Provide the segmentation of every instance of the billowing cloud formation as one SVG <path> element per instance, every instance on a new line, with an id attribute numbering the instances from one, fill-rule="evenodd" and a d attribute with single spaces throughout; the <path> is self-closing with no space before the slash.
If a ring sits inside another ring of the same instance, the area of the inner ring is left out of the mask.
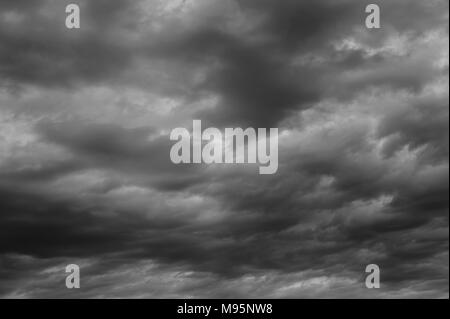
<path id="1" fill-rule="evenodd" d="M 64 27 L 66 1 L 4 1 L 0 1 L 0 224 L 0 296 L 5 297 L 365 297 L 448 297 L 448 190 L 449 186 L 448 1 L 381 1 L 382 29 L 365 29 L 365 3 L 357 0 L 331 1 L 201 0 L 81 1 L 81 30 L 69 30 Z M 215 127 L 279 127 L 279 169 L 276 175 L 262 176 L 250 165 L 173 165 L 169 158 L 169 132 L 177 126 L 191 127 L 193 118 Z M 64 266 L 76 262 L 82 267 L 82 290 L 66 290 Z M 365 265 L 377 263 L 382 271 L 382 289 L 369 290 L 364 287 Z"/>

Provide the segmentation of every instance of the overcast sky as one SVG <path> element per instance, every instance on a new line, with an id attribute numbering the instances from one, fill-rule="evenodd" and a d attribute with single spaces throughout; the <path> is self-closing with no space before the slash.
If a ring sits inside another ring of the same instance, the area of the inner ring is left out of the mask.
<path id="1" fill-rule="evenodd" d="M 0 298 L 68 297 L 172 297 L 335 298 L 448 297 L 449 285 L 449 5 L 447 0 L 376 0 L 381 9 L 381 29 L 365 28 L 365 6 L 373 1 L 349 0 L 232 0 L 58 1 L 0 0 Z M 275 175 L 260 175 L 249 165 L 174 165 L 170 160 L 170 131 L 177 127 L 192 128 L 192 119 L 200 119 L 205 127 L 279 127 L 279 168 Z M 65 28 L 65 6 L 72 1 L 81 5 L 81 29 Z M 364 284 L 366 265 L 374 263 L 381 267 L 381 289 L 367 289 Z M 65 288 L 65 265 L 74 263 L 81 266 L 81 289 Z"/>

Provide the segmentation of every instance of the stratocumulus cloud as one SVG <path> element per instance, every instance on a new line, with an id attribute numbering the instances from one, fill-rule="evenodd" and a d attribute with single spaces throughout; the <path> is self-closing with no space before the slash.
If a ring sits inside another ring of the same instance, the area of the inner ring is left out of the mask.
<path id="1" fill-rule="evenodd" d="M 258 0 L 145 0 L 133 1 L 79 0 L 82 28 L 66 30 L 64 7 L 73 1 L 39 0 L 0 0 L 0 297 L 246 297 L 291 298 L 448 297 L 448 193 L 449 189 L 448 0 L 377 0 L 382 12 L 382 29 L 370 30 L 364 26 L 366 2 L 357 0 L 280 1 Z M 250 165 L 174 165 L 170 159 L 170 130 L 179 127 L 191 127 L 193 119 L 200 119 L 205 127 L 278 128 L 278 168 L 275 175 L 259 175 Z M 78 263 L 83 270 L 82 289 L 67 290 L 64 284 L 66 264 Z M 375 262 L 382 270 L 382 289 L 367 290 L 364 285 L 364 267 Z"/>

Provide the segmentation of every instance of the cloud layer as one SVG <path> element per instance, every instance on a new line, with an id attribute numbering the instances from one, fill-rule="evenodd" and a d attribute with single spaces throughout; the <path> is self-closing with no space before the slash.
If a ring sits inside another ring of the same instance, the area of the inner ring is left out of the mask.
<path id="1" fill-rule="evenodd" d="M 204 0 L 77 1 L 81 9 L 81 30 L 66 30 L 64 8 L 69 1 L 0 1 L 0 213 L 0 296 L 7 298 L 66 297 L 158 297 L 382 298 L 448 298 L 449 117 L 448 74 L 448 1 L 380 1 L 382 29 L 365 29 L 365 2 L 353 0 L 332 1 Z M 251 165 L 173 165 L 169 159 L 171 129 L 192 126 L 192 119 L 201 119 L 204 125 L 219 127 L 279 127 L 279 169 L 276 175 L 262 176 Z M 82 267 L 82 290 L 66 290 L 64 266 L 76 262 Z M 364 287 L 365 265 L 375 263 L 381 266 L 382 289 L 369 290 Z"/>

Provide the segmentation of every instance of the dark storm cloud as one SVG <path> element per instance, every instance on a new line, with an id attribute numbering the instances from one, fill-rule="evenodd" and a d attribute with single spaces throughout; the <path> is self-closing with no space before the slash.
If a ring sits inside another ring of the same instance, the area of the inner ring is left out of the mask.
<path id="1" fill-rule="evenodd" d="M 441 98 L 434 98 L 432 97 L 417 101 L 412 105 L 404 106 L 400 106 L 386 115 L 384 120 L 379 127 L 379 133 L 381 137 L 389 136 L 389 139 L 384 148 L 385 155 L 389 156 L 400 148 L 406 145 L 413 150 L 422 147 L 426 147 L 424 156 L 427 156 L 426 160 L 434 160 L 443 161 L 448 160 L 449 131 L 448 112 L 449 108 L 448 100 L 448 96 Z"/>
<path id="2" fill-rule="evenodd" d="M 38 168 L 19 169 L 15 169 L 11 168 L 3 169 L 3 172 L 0 172 L 0 178 L 4 181 L 9 180 L 15 182 L 26 182 L 30 183 L 34 181 L 51 180 L 58 177 L 78 170 L 82 168 L 82 165 L 77 161 L 62 161 L 60 162 L 56 161 L 54 162 L 50 162 Z"/>
<path id="3" fill-rule="evenodd" d="M 2 186 L 1 194 L 4 199 L 1 205 L 2 214 L 1 219 L 1 242 L 0 249 L 3 254 L 16 253 L 40 257 L 80 255 L 91 255 L 100 252 L 110 251 L 117 248 L 119 243 L 132 236 L 131 229 L 136 230 L 142 225 L 139 219 L 118 220 L 117 218 L 100 218 L 82 208 L 77 208 L 74 204 L 62 199 L 53 199 L 41 194 L 35 194 L 24 191 L 11 191 Z"/>
<path id="4" fill-rule="evenodd" d="M 166 211 L 153 214 L 157 208 L 142 208 L 142 211 L 122 211 L 109 207 L 106 201 L 96 205 L 95 201 L 80 203 L 77 199 L 59 198 L 54 195 L 23 190 L 8 190 L 6 185 L 2 185 L 0 192 L 3 199 L 0 207 L 2 212 L 0 220 L 1 236 L 0 252 L 5 255 L 12 254 L 27 255 L 39 258 L 74 257 L 82 258 L 94 256 L 105 256 L 114 253 L 115 258 L 135 259 L 150 258 L 168 263 L 198 265 L 207 261 L 215 246 L 209 243 L 214 237 L 194 235 L 199 228 L 187 218 Z M 221 260 L 216 261 L 218 266 Z M 147 215 L 146 210 L 150 211 Z"/>
<path id="5" fill-rule="evenodd" d="M 83 15 L 83 27 L 78 34 L 71 34 L 65 27 L 65 6 L 71 1 L 41 1 L 21 2 L 2 1 L 2 16 L 0 34 L 0 45 L 1 74 L 3 85 L 14 87 L 26 84 L 32 84 L 40 86 L 71 86 L 78 83 L 82 84 L 103 81 L 118 76 L 133 58 L 133 43 L 121 43 L 120 35 L 115 33 L 117 25 L 120 30 L 123 16 L 130 12 L 126 9 L 132 6 L 129 1 L 83 1 L 80 5 Z"/>
<path id="6" fill-rule="evenodd" d="M 299 1 L 283 1 L 276 5 L 269 1 L 256 2 L 246 1 L 239 2 L 239 8 L 246 14 L 254 14 L 262 20 L 261 25 L 244 35 L 233 33 L 227 26 L 203 24 L 182 30 L 183 25 L 164 18 L 160 21 L 169 31 L 143 32 L 138 29 L 142 14 L 139 10 L 139 2 L 123 1 L 107 2 L 82 2 L 83 26 L 77 34 L 70 33 L 63 26 L 63 15 L 57 14 L 64 9 L 64 3 L 54 4 L 50 1 L 40 1 L 41 7 L 50 3 L 52 9 L 50 17 L 41 15 L 35 5 L 20 12 L 27 24 L 22 23 L 18 26 L 5 22 L 0 35 L 2 46 L 1 56 L 3 78 L 7 85 L 26 83 L 54 86 L 118 81 L 138 57 L 147 56 L 149 65 L 158 65 L 160 57 L 168 60 L 163 64 L 178 63 L 200 67 L 213 63 L 207 70 L 204 82 L 193 88 L 189 83 L 180 84 L 188 91 L 192 89 L 214 93 L 222 99 L 217 109 L 198 116 L 207 117 L 216 124 L 237 122 L 262 126 L 274 125 L 291 111 L 310 107 L 312 102 L 318 102 L 331 89 L 330 94 L 336 94 L 336 89 L 348 98 L 366 87 L 378 85 L 418 89 L 429 79 L 433 72 L 428 65 L 391 62 L 392 67 L 386 68 L 381 62 L 365 63 L 373 59 L 353 51 L 336 52 L 330 41 L 339 41 L 352 34 L 354 29 L 361 26 L 364 4 L 350 1 L 333 2 L 321 0 L 313 2 Z M 384 21 L 386 29 L 404 32 L 424 33 L 438 23 L 443 23 L 445 18 L 439 9 L 446 4 L 438 1 L 426 6 L 419 2 L 408 3 L 408 14 L 403 14 L 405 3 L 401 1 L 384 4 L 388 18 Z M 367 73 L 353 82 L 342 81 L 340 74 L 343 70 L 342 61 L 333 59 L 333 54 L 348 54 L 352 69 Z M 306 53 L 324 58 L 324 62 L 315 66 L 311 64 L 295 65 L 293 58 L 300 57 Z M 380 41 L 390 34 L 381 30 L 373 37 Z M 6 2 L 6 12 L 17 12 L 17 8 Z M 423 21 L 419 25 L 406 23 L 410 21 Z M 31 28 L 31 23 L 38 24 L 40 28 Z M 259 41 L 247 41 L 253 36 Z"/>
<path id="7" fill-rule="evenodd" d="M 227 274 L 239 274 L 242 267 L 285 269 L 290 270 L 294 264 L 297 270 L 313 266 L 306 255 L 319 256 L 353 250 L 359 246 L 371 245 L 376 235 L 378 244 L 385 241 L 379 235 L 412 229 L 428 224 L 437 216 L 446 217 L 448 204 L 448 180 L 443 176 L 427 186 L 423 195 L 420 185 L 408 185 L 419 181 L 407 180 L 404 185 L 387 177 L 391 173 L 385 165 L 375 169 L 348 157 L 348 150 L 359 151 L 365 147 L 365 137 L 359 130 L 355 130 L 339 144 L 335 144 L 335 156 L 322 159 L 302 156 L 306 166 L 299 172 L 305 172 L 296 176 L 283 170 L 279 176 L 262 181 L 258 180 L 243 182 L 243 177 L 224 177 L 226 182 L 212 192 L 206 188 L 203 193 L 221 200 L 226 210 L 234 212 L 226 217 L 227 222 L 214 225 L 215 233 L 205 232 L 202 226 L 179 223 L 186 227 L 183 235 L 164 231 L 146 234 L 146 240 L 138 244 L 137 255 L 169 262 L 195 264 L 198 269 Z M 146 140 L 151 130 L 140 129 L 128 131 L 116 127 L 79 125 L 74 127 L 66 123 L 61 126 L 43 127 L 47 138 L 73 150 L 78 158 L 86 156 L 100 167 L 116 166 L 122 169 L 142 171 L 155 158 L 150 155 L 156 153 L 166 155 L 169 150 L 159 151 L 151 148 Z M 282 235 L 276 241 L 273 234 L 285 231 L 295 225 L 315 220 L 314 215 L 328 209 L 350 209 L 347 205 L 355 200 L 370 200 L 386 193 L 397 194 L 392 203 L 381 210 L 385 217 L 380 219 L 348 219 L 343 215 L 322 223 L 323 230 L 309 229 L 299 234 L 297 240 L 301 239 L 306 245 L 297 245 L 296 251 L 285 255 L 281 252 L 292 249 L 290 244 L 295 237 Z M 324 174 L 335 177 L 332 196 L 323 198 L 319 201 L 309 199 L 315 194 L 320 178 Z M 258 254 L 264 246 L 272 252 L 268 257 L 262 257 Z M 208 257 L 216 248 L 221 247 L 221 253 L 216 252 L 213 261 Z M 445 244 L 444 237 L 435 247 L 439 252 Z M 317 258 L 319 264 L 328 264 L 327 258 Z M 192 179 L 185 187 L 195 187 Z M 429 250 L 429 257 L 437 251 Z M 414 204 L 405 206 L 401 202 Z M 82 230 L 87 225 L 79 225 Z M 411 208 L 418 210 L 418 215 Z M 420 214 L 425 209 L 426 215 Z M 445 226 L 445 219 L 440 224 Z M 166 179 L 172 177 L 164 175 Z"/>
<path id="8" fill-rule="evenodd" d="M 83 165 L 80 169 L 92 167 L 103 168 L 109 168 L 140 175 L 142 184 L 151 184 L 159 188 L 168 189 L 178 189 L 200 183 L 205 180 L 198 173 L 198 166 L 180 165 L 174 165 L 170 160 L 169 154 L 172 144 L 168 135 L 160 135 L 153 129 L 148 127 L 142 128 L 125 129 L 117 125 L 107 124 L 87 124 L 75 122 L 63 123 L 40 123 L 37 130 L 41 133 L 43 139 L 47 142 L 59 145 L 71 152 Z"/>
<path id="9" fill-rule="evenodd" d="M 381 1 L 382 29 L 368 31 L 364 26 L 364 1 L 290 1 L 92 1 L 80 1 L 82 28 L 73 32 L 64 28 L 64 1 L 0 1 L 0 86 L 0 124 L 0 296 L 12 297 L 164 297 L 399 297 L 448 297 L 448 1 Z M 175 165 L 169 160 L 170 130 L 178 126 L 191 127 L 193 117 L 215 127 L 280 127 L 280 159 L 277 175 L 258 176 L 250 167 Z M 68 292 L 64 287 L 64 265 L 78 261 L 83 269 L 84 290 Z M 365 265 L 376 262 L 382 269 L 382 291 L 368 291 L 363 286 Z"/>
<path id="10" fill-rule="evenodd" d="M 272 53 L 266 44 L 262 45 L 253 45 L 246 43 L 246 40 L 227 34 L 220 30 L 208 30 L 200 29 L 186 35 L 181 44 L 177 42 L 174 47 L 169 46 L 163 51 L 174 52 L 179 55 L 187 52 L 187 57 L 195 61 L 199 60 L 203 63 L 212 63 L 217 65 L 206 71 L 206 77 L 199 89 L 216 94 L 222 98 L 218 109 L 214 109 L 197 115 L 219 125 L 228 123 L 245 124 L 252 124 L 266 126 L 284 118 L 286 112 L 304 104 L 316 100 L 319 95 L 317 82 L 313 72 L 310 68 L 305 67 L 298 70 L 292 69 L 290 65 L 283 61 L 284 57 Z M 299 77 L 300 73 L 305 77 Z"/>
<path id="11" fill-rule="evenodd" d="M 170 58 L 185 60 L 192 63 L 211 64 L 201 89 L 217 94 L 222 99 L 218 108 L 199 114 L 217 125 L 235 123 L 265 127 L 273 125 L 286 116 L 290 111 L 307 108 L 324 97 L 334 96 L 348 99 L 363 90 L 375 86 L 383 86 L 418 90 L 433 77 L 434 72 L 429 63 L 403 63 L 400 57 L 384 57 L 380 55 L 373 57 L 354 49 L 336 50 L 331 41 L 340 41 L 352 34 L 356 28 L 361 26 L 364 3 L 325 1 L 283 1 L 277 5 L 270 1 L 241 1 L 240 8 L 246 13 L 253 13 L 262 18 L 261 26 L 243 35 L 232 33 L 228 30 L 214 25 L 201 26 L 175 35 L 164 34 L 168 39 L 156 43 L 154 47 L 156 52 Z M 410 32 L 412 37 L 422 34 L 439 23 L 444 23 L 445 17 L 437 10 L 446 5 L 442 2 L 432 4 L 431 8 L 425 7 L 425 20 L 421 4 L 417 2 L 407 3 L 414 8 L 404 15 L 399 12 L 405 9 L 405 2 L 390 5 L 386 3 L 386 11 L 398 13 L 393 18 L 386 21 L 391 31 Z M 320 64 L 295 64 L 295 58 L 302 58 L 306 53 L 324 59 Z M 349 82 L 341 78 L 341 73 L 350 70 L 360 72 L 364 75 Z M 419 26 L 405 23 L 405 19 L 419 19 L 427 21 Z M 391 34 L 377 31 L 374 37 L 380 42 Z M 249 41 L 253 37 L 259 40 Z"/>

